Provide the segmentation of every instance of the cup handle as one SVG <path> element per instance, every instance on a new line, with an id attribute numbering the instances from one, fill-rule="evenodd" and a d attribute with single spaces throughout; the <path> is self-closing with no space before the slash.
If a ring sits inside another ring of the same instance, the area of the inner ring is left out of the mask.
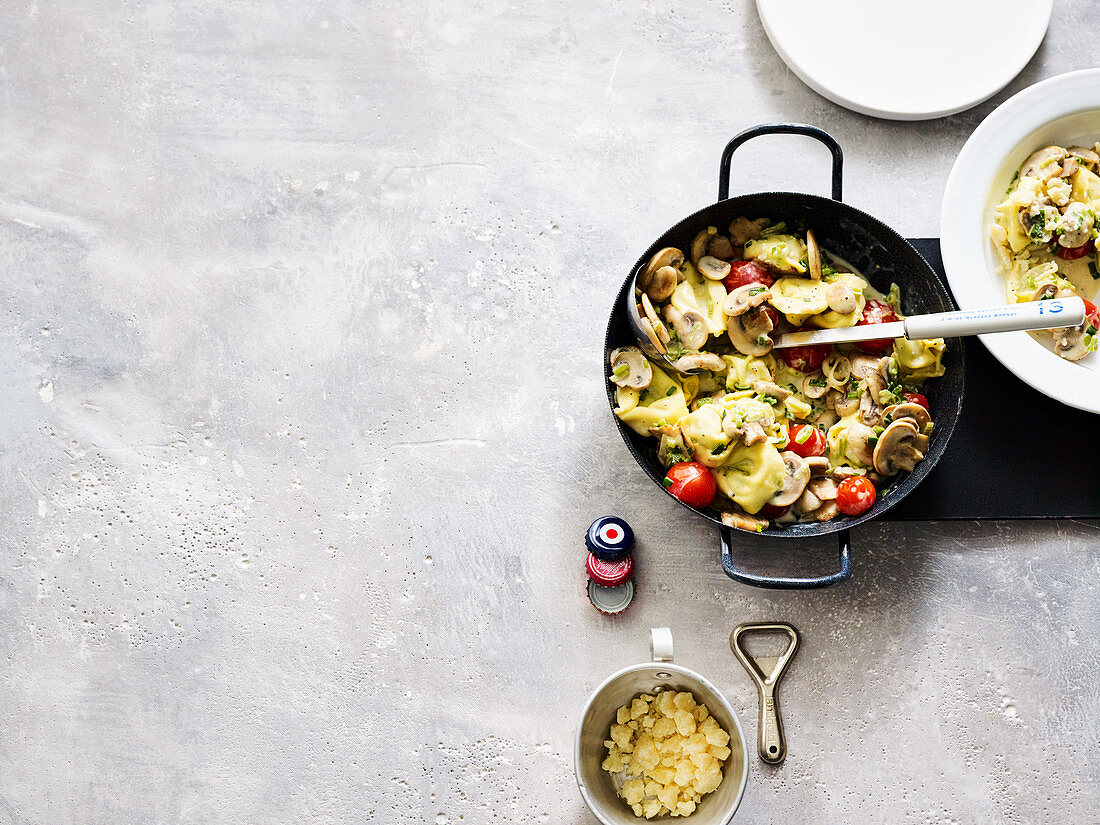
<path id="1" fill-rule="evenodd" d="M 673 638 L 670 628 L 664 627 L 662 628 L 652 628 L 650 644 L 651 650 L 651 660 L 654 662 L 673 662 Z"/>

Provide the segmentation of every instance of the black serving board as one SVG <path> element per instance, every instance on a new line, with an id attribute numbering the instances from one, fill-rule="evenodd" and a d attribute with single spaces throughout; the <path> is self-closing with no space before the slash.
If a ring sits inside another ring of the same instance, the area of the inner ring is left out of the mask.
<path id="1" fill-rule="evenodd" d="M 1068 518 L 1100 518 L 1100 416 L 1063 405 L 1026 385 L 1000 364 L 976 337 L 965 338 L 966 360 L 965 395 L 960 418 L 944 455 L 922 483 L 881 518 L 893 520 Z M 944 271 L 938 238 L 909 239 L 941 277 Z"/>

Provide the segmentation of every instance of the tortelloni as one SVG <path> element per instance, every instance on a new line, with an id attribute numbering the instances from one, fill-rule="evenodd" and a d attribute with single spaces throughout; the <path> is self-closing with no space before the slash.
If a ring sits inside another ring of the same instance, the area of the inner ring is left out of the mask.
<path id="1" fill-rule="evenodd" d="M 771 497 L 775 495 L 783 486 L 785 467 L 784 462 L 775 446 L 765 440 L 748 447 L 741 443 L 734 448 L 726 464 L 714 471 L 715 479 L 719 490 L 750 514 L 758 513 Z"/>
<path id="2" fill-rule="evenodd" d="M 642 435 L 649 435 L 653 429 L 667 424 L 674 425 L 688 414 L 684 393 L 680 385 L 666 373 L 654 365 L 652 371 L 653 375 L 649 386 L 641 391 L 624 387 L 618 387 L 616 397 L 618 405 L 615 411 L 616 415 L 633 430 Z"/>
<path id="3" fill-rule="evenodd" d="M 726 296 L 726 290 L 721 282 L 704 278 L 690 263 L 684 262 L 681 271 L 685 279 L 674 288 L 670 303 L 683 314 L 690 311 L 702 316 L 710 335 L 723 335 L 726 330 L 726 318 L 722 311 L 722 306 Z"/>
<path id="4" fill-rule="evenodd" d="M 895 341 L 894 349 L 899 375 L 903 380 L 920 382 L 930 378 L 942 376 L 945 370 L 942 364 L 942 359 L 945 349 L 945 339 L 908 340 L 901 337 Z"/>
<path id="5" fill-rule="evenodd" d="M 801 278 L 785 277 L 775 281 L 771 289 L 772 297 L 770 302 L 774 308 L 785 316 L 789 323 L 799 328 L 809 317 L 829 311 L 825 283 Z"/>
<path id="6" fill-rule="evenodd" d="M 723 430 L 723 411 L 717 404 L 709 403 L 702 406 L 680 419 L 679 426 L 686 444 L 693 452 L 695 460 L 709 467 L 718 467 L 728 459 L 730 454 L 730 439 Z"/>
<path id="7" fill-rule="evenodd" d="M 895 286 L 883 297 L 864 277 L 825 250 L 810 231 L 745 218 L 734 220 L 726 237 L 716 226 L 697 233 L 688 250 L 666 247 L 654 254 L 639 277 L 638 313 L 649 321 L 647 353 L 656 347 L 677 369 L 673 372 L 644 357 L 641 348 L 623 347 L 611 353 L 611 381 L 617 385 L 617 417 L 635 432 L 653 440 L 653 458 L 666 469 L 665 484 L 670 493 L 691 506 L 714 509 L 726 524 L 753 531 L 799 522 L 824 522 L 844 515 L 857 515 L 873 505 L 876 490 L 922 459 L 933 427 L 921 381 L 942 374 L 943 341 L 899 342 L 891 355 L 890 343 L 876 340 L 856 344 L 814 345 L 775 349 L 775 338 L 801 326 L 837 328 L 874 322 L 888 313 L 901 316 L 901 294 Z M 856 510 L 840 501 L 853 487 L 860 487 Z"/>
<path id="8" fill-rule="evenodd" d="M 807 246 L 803 240 L 791 234 L 777 234 L 762 238 L 748 241 L 744 246 L 745 259 L 756 260 L 774 270 L 783 273 L 801 274 L 807 272 Z"/>

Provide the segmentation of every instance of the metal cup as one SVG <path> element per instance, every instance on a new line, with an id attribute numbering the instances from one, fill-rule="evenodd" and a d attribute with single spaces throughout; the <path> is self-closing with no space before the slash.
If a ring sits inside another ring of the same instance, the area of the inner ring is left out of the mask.
<path id="1" fill-rule="evenodd" d="M 672 664 L 673 654 L 672 634 L 668 628 L 651 629 L 651 662 L 630 666 L 612 675 L 591 694 L 581 715 L 575 742 L 575 771 L 580 792 L 594 815 L 605 825 L 636 825 L 639 820 L 628 805 L 617 794 L 622 780 L 617 781 L 600 766 L 607 754 L 604 744 L 618 709 L 642 693 L 657 693 L 665 690 L 690 691 L 730 735 L 730 755 L 723 765 L 723 781 L 715 791 L 704 796 L 690 819 L 692 825 L 725 825 L 733 819 L 746 787 L 748 771 L 744 733 L 733 708 L 715 686 L 694 671 Z"/>

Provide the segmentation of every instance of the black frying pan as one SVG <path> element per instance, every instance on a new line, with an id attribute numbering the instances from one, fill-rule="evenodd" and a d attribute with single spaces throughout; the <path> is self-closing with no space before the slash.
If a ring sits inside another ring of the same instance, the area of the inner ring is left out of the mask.
<path id="1" fill-rule="evenodd" d="M 814 231 L 821 247 L 852 263 L 879 291 L 886 292 L 893 281 L 901 286 L 903 311 L 908 315 L 956 310 L 949 293 L 932 268 L 904 238 L 877 219 L 842 202 L 842 154 L 839 144 L 827 133 L 815 127 L 791 123 L 756 126 L 737 135 L 726 147 L 721 160 L 718 202 L 692 214 L 668 230 L 647 249 L 629 273 L 619 293 L 607 328 L 603 367 L 609 403 L 615 409 L 614 387 L 606 378 L 610 353 L 616 348 L 636 344 L 627 319 L 626 303 L 634 275 L 658 249 L 669 246 L 687 249 L 698 231 L 708 226 L 727 227 L 735 217 L 765 217 L 790 223 L 800 220 Z M 736 531 L 748 542 L 756 535 L 792 539 L 838 533 L 839 571 L 818 577 L 804 578 L 759 575 L 739 569 L 733 561 L 734 530 L 722 523 L 716 510 L 695 508 L 673 499 L 720 528 L 722 567 L 728 576 L 743 583 L 770 588 L 801 589 L 837 584 L 850 576 L 850 528 L 880 516 L 920 484 L 941 457 L 954 430 L 962 405 L 965 363 L 961 339 L 948 339 L 943 361 L 947 374 L 925 384 L 935 426 L 926 456 L 911 473 L 881 493 L 872 509 L 857 517 L 842 516 L 828 522 L 771 527 L 759 534 Z M 806 194 L 783 192 L 756 193 L 729 198 L 730 162 L 734 151 L 748 139 L 767 134 L 802 134 L 816 138 L 832 152 L 832 199 Z M 638 435 L 615 417 L 615 421 L 632 455 L 658 488 L 671 496 L 662 483 L 666 471 L 656 457 L 656 440 Z"/>

